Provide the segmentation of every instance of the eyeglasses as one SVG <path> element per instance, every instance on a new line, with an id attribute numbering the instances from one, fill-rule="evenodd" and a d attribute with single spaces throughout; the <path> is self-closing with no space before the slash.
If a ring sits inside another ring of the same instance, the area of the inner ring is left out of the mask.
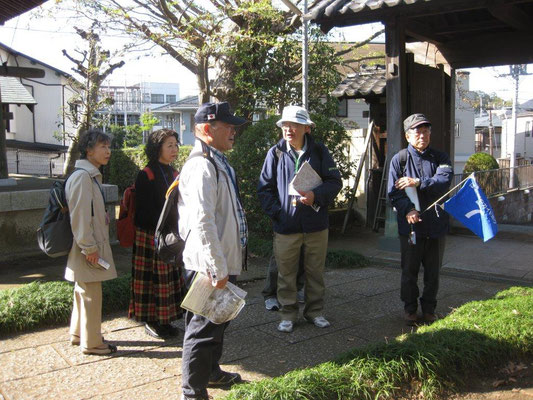
<path id="1" fill-rule="evenodd" d="M 427 128 L 419 129 L 415 128 L 409 130 L 409 134 L 415 136 L 419 136 L 428 135 L 428 137 L 431 133 L 431 130 Z"/>

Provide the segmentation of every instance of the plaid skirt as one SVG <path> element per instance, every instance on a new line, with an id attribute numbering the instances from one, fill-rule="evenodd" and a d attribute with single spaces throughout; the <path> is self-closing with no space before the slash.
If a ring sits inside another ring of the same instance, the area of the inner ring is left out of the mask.
<path id="1" fill-rule="evenodd" d="M 180 306 L 184 294 L 184 282 L 181 265 L 167 264 L 159 260 L 154 248 L 154 236 L 153 231 L 149 231 L 136 227 L 135 240 L 133 245 L 132 276 L 132 293 L 129 306 L 129 317 L 141 322 L 158 322 L 162 324 L 167 324 L 182 317 L 182 310 Z"/>

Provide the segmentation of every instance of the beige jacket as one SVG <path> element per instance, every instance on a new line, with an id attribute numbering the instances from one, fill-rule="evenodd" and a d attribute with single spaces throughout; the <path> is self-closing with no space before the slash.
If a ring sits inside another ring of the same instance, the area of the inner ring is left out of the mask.
<path id="1" fill-rule="evenodd" d="M 240 240 L 237 205 L 237 195 L 224 166 L 216 160 L 219 173 L 218 183 L 214 166 L 205 157 L 194 157 L 186 162 L 180 173 L 178 208 L 179 212 L 179 234 L 186 242 L 183 254 L 185 269 L 199 271 L 205 274 L 209 272 L 215 281 L 222 279 L 228 275 L 240 275 L 243 262 L 243 250 Z M 191 154 L 202 151 L 201 143 L 197 140 Z"/>
<path id="2" fill-rule="evenodd" d="M 70 216 L 74 240 L 73 246 L 68 256 L 65 277 L 67 281 L 88 282 L 95 282 L 113 279 L 117 276 L 109 240 L 109 228 L 106 216 L 105 205 L 98 183 L 101 184 L 102 178 L 100 171 L 88 161 L 84 159 L 77 161 L 75 166 L 84 170 L 77 170 L 68 178 L 65 190 Z M 100 256 L 112 266 L 107 270 L 90 264 L 80 250 L 90 253 L 98 250 Z"/>

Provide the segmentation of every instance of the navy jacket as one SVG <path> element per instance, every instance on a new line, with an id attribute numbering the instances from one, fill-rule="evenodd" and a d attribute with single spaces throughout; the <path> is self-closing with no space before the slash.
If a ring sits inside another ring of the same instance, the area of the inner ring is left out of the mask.
<path id="1" fill-rule="evenodd" d="M 421 154 L 409 144 L 407 160 L 405 166 L 405 174 L 402 174 L 400 163 L 399 154 L 394 155 L 390 165 L 387 185 L 389 199 L 397 211 L 398 230 L 400 235 L 409 235 L 410 228 L 405 215 L 415 208 L 413 204 L 406 195 L 405 190 L 399 190 L 394 187 L 394 183 L 403 176 L 420 179 L 420 185 L 417 190 L 421 211 L 425 209 L 448 191 L 453 177 L 453 171 L 449 157 L 444 153 L 428 147 Z M 417 237 L 423 237 L 436 238 L 444 235 L 448 232 L 449 224 L 448 214 L 442 209 L 437 210 L 433 207 L 420 215 L 422 221 L 414 225 Z"/>
<path id="2" fill-rule="evenodd" d="M 306 134 L 307 142 L 307 148 L 300 160 L 300 166 L 307 160 L 322 179 L 323 183 L 314 189 L 315 202 L 320 208 L 318 213 L 311 207 L 298 202 L 296 206 L 291 205 L 292 196 L 288 194 L 289 185 L 295 174 L 295 160 L 287 151 L 286 141 L 282 139 L 268 151 L 261 173 L 258 186 L 258 194 L 261 205 L 266 214 L 272 219 L 274 231 L 281 234 L 304 233 L 317 232 L 328 228 L 328 205 L 332 203 L 342 186 L 341 176 L 328 150 L 323 144 L 315 142 L 310 134 Z"/>

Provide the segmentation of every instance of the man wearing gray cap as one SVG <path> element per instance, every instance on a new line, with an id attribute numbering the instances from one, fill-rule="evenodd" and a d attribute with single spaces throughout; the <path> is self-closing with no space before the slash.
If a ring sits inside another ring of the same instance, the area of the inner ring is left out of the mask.
<path id="1" fill-rule="evenodd" d="M 235 283 L 245 261 L 245 251 L 247 243 L 247 224 L 239 194 L 235 173 L 223 153 L 232 149 L 235 138 L 235 127 L 244 124 L 247 120 L 233 115 L 227 102 L 220 103 L 204 103 L 198 109 L 195 115 L 195 144 L 180 174 L 178 206 L 179 214 L 179 234 L 185 242 L 183 259 L 188 287 L 195 274 L 203 274 L 209 277 L 214 287 L 222 290 L 228 281 Z M 221 370 L 219 363 L 222 354 L 224 334 L 227 324 L 215 324 L 204 317 L 187 311 L 185 315 L 185 330 L 182 355 L 182 399 L 208 399 L 207 386 L 229 386 L 242 380 L 240 374 Z"/>
<path id="2" fill-rule="evenodd" d="M 445 244 L 445 236 L 448 231 L 449 225 L 447 213 L 434 207 L 427 211 L 423 211 L 447 192 L 453 177 L 453 170 L 448 155 L 429 147 L 431 135 L 431 123 L 425 115 L 418 113 L 405 118 L 404 126 L 408 147 L 394 155 L 390 164 L 388 179 L 388 195 L 397 213 L 398 229 L 401 247 L 401 299 L 404 303 L 405 320 L 408 325 L 414 325 L 418 322 L 417 309 L 419 300 L 422 311 L 422 317 L 425 322 L 430 323 L 436 320 L 435 308 L 437 303 L 436 298 L 439 285 L 439 274 L 442 263 Z M 424 286 L 422 295 L 419 299 L 418 275 L 421 263 L 424 268 Z M 419 209 L 415 206 L 417 196 Z M 412 196 L 407 195 L 409 191 L 413 192 Z"/>
<path id="3" fill-rule="evenodd" d="M 314 141 L 310 131 L 314 124 L 305 108 L 298 106 L 286 106 L 277 125 L 282 130 L 283 138 L 268 151 L 259 180 L 258 194 L 263 210 L 273 220 L 274 238 L 274 253 L 278 267 L 278 300 L 281 304 L 281 321 L 278 327 L 279 331 L 288 333 L 293 331 L 294 324 L 298 317 L 299 309 L 297 297 L 297 276 L 301 250 L 303 251 L 305 278 L 304 308 L 303 315 L 306 320 L 320 328 L 327 328 L 330 324 L 323 315 L 324 293 L 324 279 L 323 275 L 328 239 L 328 205 L 332 203 L 342 186 L 340 174 L 328 150 L 324 145 Z M 321 177 L 321 183 L 310 190 L 297 192 L 291 189 L 290 182 L 306 162 Z"/>

